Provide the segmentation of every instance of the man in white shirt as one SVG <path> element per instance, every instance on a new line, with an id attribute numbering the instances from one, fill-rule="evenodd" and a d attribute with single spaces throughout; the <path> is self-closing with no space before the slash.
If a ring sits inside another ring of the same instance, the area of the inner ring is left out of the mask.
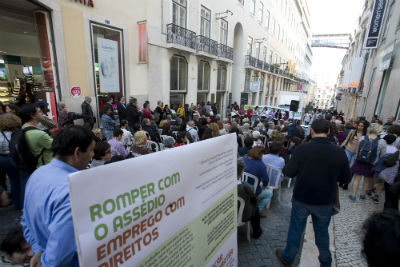
<path id="1" fill-rule="evenodd" d="M 120 140 L 121 142 L 125 147 L 129 147 L 133 146 L 133 137 L 132 133 L 128 130 L 128 121 L 126 120 L 122 120 L 120 125 L 121 129 L 123 132 L 122 139 Z"/>

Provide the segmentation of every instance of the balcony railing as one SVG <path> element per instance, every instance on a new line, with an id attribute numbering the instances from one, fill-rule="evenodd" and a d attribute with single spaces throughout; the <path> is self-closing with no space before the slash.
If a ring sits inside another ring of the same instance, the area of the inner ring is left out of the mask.
<path id="1" fill-rule="evenodd" d="M 175 24 L 172 23 L 167 25 L 167 43 L 174 43 L 178 44 L 194 49 L 196 48 L 196 33 L 185 28 L 179 26 Z"/>
<path id="2" fill-rule="evenodd" d="M 223 57 L 228 59 L 233 60 L 233 48 L 230 47 L 220 43 L 218 46 L 218 55 L 219 57 Z"/>
<path id="3" fill-rule="evenodd" d="M 248 66 L 256 67 L 256 58 L 253 57 L 249 55 L 246 55 L 245 60 L 245 64 Z"/>
<path id="4" fill-rule="evenodd" d="M 199 34 L 196 38 L 196 50 L 198 51 L 202 51 L 213 55 L 218 56 L 218 42 L 215 41 L 207 37 L 200 35 Z"/>
<path id="5" fill-rule="evenodd" d="M 265 63 L 261 60 L 257 59 L 255 60 L 255 64 L 256 62 L 255 67 L 259 69 L 263 69 L 263 63 Z"/>
<path id="6" fill-rule="evenodd" d="M 268 63 L 264 62 L 263 69 L 263 70 L 268 71 L 270 71 L 270 65 Z"/>

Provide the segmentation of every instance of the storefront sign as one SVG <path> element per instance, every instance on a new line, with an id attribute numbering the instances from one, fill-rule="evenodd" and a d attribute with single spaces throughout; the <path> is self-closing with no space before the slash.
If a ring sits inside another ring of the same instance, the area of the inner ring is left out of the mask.
<path id="1" fill-rule="evenodd" d="M 175 148 L 74 173 L 69 176 L 70 198 L 80 266 L 227 266 L 237 266 L 237 151 L 237 142 L 235 133 Z M 172 158 L 180 158 L 180 161 L 171 161 Z"/>
<path id="2" fill-rule="evenodd" d="M 371 19 L 368 33 L 365 44 L 365 48 L 376 48 L 378 45 L 379 37 L 385 12 L 385 8 L 386 6 L 387 0 L 375 0 L 374 7 Z"/>
<path id="3" fill-rule="evenodd" d="M 77 97 L 81 95 L 81 88 L 76 86 L 75 86 L 71 88 L 71 95 L 75 97 Z"/>
<path id="4" fill-rule="evenodd" d="M 54 88 L 46 86 L 36 86 L 31 89 L 35 92 L 54 92 Z"/>
<path id="5" fill-rule="evenodd" d="M 76 2 L 89 7 L 94 7 L 94 0 L 70 0 Z"/>
<path id="6" fill-rule="evenodd" d="M 139 38 L 139 61 L 140 63 L 144 63 L 147 62 L 147 37 L 146 22 L 144 21 L 142 22 L 138 22 Z"/>
<path id="7" fill-rule="evenodd" d="M 99 37 L 97 38 L 98 54 L 99 69 L 100 91 L 102 93 L 111 93 L 120 92 L 119 79 L 118 43 L 119 42 Z"/>

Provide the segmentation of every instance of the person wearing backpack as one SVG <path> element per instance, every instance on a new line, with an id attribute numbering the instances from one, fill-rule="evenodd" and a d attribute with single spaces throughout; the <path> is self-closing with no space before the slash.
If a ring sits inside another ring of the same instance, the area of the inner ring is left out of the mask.
<path id="1" fill-rule="evenodd" d="M 25 170 L 29 173 L 32 173 L 35 169 L 50 162 L 52 158 L 52 153 L 50 149 L 52 144 L 53 140 L 45 131 L 40 130 L 36 127 L 42 117 L 42 113 L 41 109 L 34 104 L 26 104 L 22 106 L 19 115 L 23 123 L 22 128 L 24 133 L 23 137 L 28 149 L 29 150 L 25 152 L 30 152 L 33 156 L 35 160 L 34 165 L 30 170 Z"/>
<path id="2" fill-rule="evenodd" d="M 351 169 L 352 173 L 354 174 L 353 179 L 352 193 L 349 197 L 351 201 L 355 202 L 360 180 L 363 175 L 364 181 L 361 194 L 360 195 L 360 200 L 366 200 L 366 193 L 368 189 L 371 189 L 372 185 L 372 178 L 374 174 L 372 169 L 374 165 L 379 159 L 382 156 L 386 154 L 386 148 L 387 144 L 383 139 L 379 139 L 379 135 L 382 130 L 382 126 L 376 123 L 372 123 L 367 130 L 367 135 L 362 138 L 359 142 L 357 148 L 356 159 Z"/>
<path id="3" fill-rule="evenodd" d="M 0 114 L 0 168 L 3 168 L 6 172 L 10 182 L 11 188 L 11 192 L 12 200 L 16 210 L 21 210 L 23 206 L 23 193 L 24 191 L 22 187 L 26 187 L 21 182 L 16 164 L 12 157 L 10 155 L 10 145 L 11 137 L 13 132 L 21 127 L 21 119 L 17 116 L 11 113 Z"/>

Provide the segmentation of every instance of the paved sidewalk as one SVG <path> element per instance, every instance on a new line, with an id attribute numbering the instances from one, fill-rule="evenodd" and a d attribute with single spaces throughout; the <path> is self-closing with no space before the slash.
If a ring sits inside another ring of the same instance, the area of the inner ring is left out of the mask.
<path id="1" fill-rule="evenodd" d="M 262 236 L 258 239 L 251 239 L 250 243 L 247 241 L 243 230 L 239 228 L 238 240 L 239 256 L 239 266 L 264 266 L 278 267 L 282 265 L 275 255 L 275 248 L 284 248 L 286 244 L 287 234 L 289 224 L 291 208 L 291 202 L 293 187 L 293 182 L 291 188 L 287 190 L 286 183 L 282 183 L 281 196 L 281 200 L 279 204 L 277 196 L 276 194 L 272 200 L 271 206 L 266 218 L 261 218 L 261 226 L 263 230 Z M 293 265 L 294 266 L 298 266 L 299 260 L 299 254 Z"/>
<path id="2" fill-rule="evenodd" d="M 379 204 L 374 203 L 370 198 L 361 201 L 357 199 L 355 203 L 351 202 L 348 197 L 351 193 L 351 189 L 349 186 L 349 190 L 344 190 L 340 189 L 340 197 L 341 209 L 340 213 L 334 216 L 334 229 L 337 267 L 367 267 L 367 263 L 361 254 L 362 244 L 362 226 L 364 222 L 372 213 L 376 212 L 383 211 L 384 193 L 382 193 L 381 200 Z"/>

